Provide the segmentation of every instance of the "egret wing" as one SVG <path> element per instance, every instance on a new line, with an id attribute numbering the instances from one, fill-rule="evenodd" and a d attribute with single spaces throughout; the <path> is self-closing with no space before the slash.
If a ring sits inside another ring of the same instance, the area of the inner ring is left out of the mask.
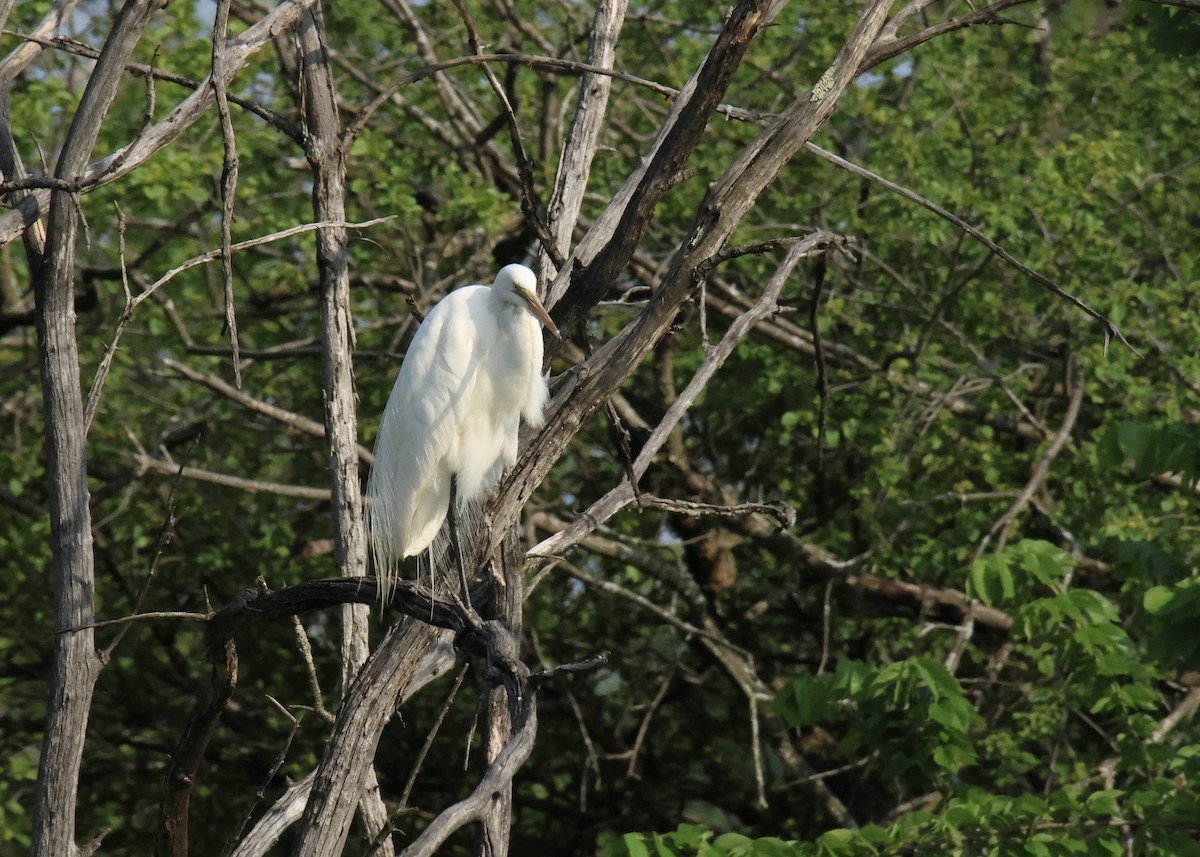
<path id="1" fill-rule="evenodd" d="M 475 346 L 478 335 L 472 304 L 486 287 L 474 286 L 456 290 L 438 303 L 423 321 L 411 343 L 385 410 L 375 448 L 375 461 L 368 484 L 368 528 L 379 574 L 391 576 L 402 558 L 419 553 L 431 543 L 446 516 L 451 468 L 449 460 L 457 454 L 460 415 L 465 401 L 469 399 L 477 371 Z"/>

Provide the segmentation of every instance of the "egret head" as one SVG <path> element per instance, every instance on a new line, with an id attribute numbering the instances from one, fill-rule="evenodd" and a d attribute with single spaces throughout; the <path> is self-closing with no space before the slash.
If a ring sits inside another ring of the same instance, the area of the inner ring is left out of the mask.
<path id="1" fill-rule="evenodd" d="M 550 317 L 537 295 L 537 277 L 530 268 L 520 264 L 511 264 L 502 268 L 496 275 L 492 288 L 498 290 L 502 299 L 522 305 L 533 315 L 556 337 L 561 338 L 557 327 Z"/>

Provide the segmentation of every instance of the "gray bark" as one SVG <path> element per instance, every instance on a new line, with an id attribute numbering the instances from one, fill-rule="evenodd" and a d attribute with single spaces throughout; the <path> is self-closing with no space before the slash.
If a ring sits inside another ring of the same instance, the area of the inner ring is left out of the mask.
<path id="1" fill-rule="evenodd" d="M 355 342 L 351 309 L 347 231 L 343 226 L 325 227 L 316 232 L 317 257 L 320 279 L 324 383 L 325 429 L 330 448 L 330 471 L 335 560 L 342 576 L 363 577 L 366 573 L 366 550 L 358 460 L 353 354 Z M 297 25 L 305 126 L 306 153 L 314 175 L 313 204 L 316 221 L 344 223 L 346 156 L 342 145 L 333 76 L 328 59 L 321 11 L 318 6 L 305 14 Z M 342 687 L 346 688 L 368 654 L 367 637 L 368 608 L 355 604 L 344 612 L 343 666 Z"/>
<path id="2" fill-rule="evenodd" d="M 320 287 L 326 437 L 330 446 L 331 510 L 335 560 L 341 576 L 361 578 L 366 574 L 366 549 L 361 488 L 359 477 L 353 363 L 354 335 L 350 296 L 347 230 L 341 226 L 320 228 L 316 234 Z M 314 175 L 313 202 L 315 219 L 320 222 L 344 222 L 345 214 L 346 151 L 341 139 L 335 85 L 326 44 L 324 22 L 319 4 L 308 11 L 297 24 L 301 92 L 304 112 L 306 153 Z M 341 690 L 344 695 L 369 653 L 368 626 L 371 608 L 360 604 L 342 605 L 342 653 Z M 388 813 L 379 792 L 375 769 L 372 763 L 364 771 L 359 809 L 368 838 L 374 838 L 388 822 Z M 379 857 L 391 857 L 393 850 L 390 837 L 380 843 Z"/>
<path id="3" fill-rule="evenodd" d="M 86 437 L 75 326 L 73 283 L 78 220 L 77 199 L 72 192 L 57 189 L 50 194 L 45 256 L 30 259 L 34 280 L 42 384 L 47 476 L 49 485 L 53 561 L 54 619 L 53 658 L 34 813 L 31 854 L 59 857 L 75 853 L 75 811 L 79 772 L 94 686 L 102 665 L 94 646 L 93 632 L 95 571 L 87 479 Z M 122 79 L 124 65 L 161 0 L 131 0 L 121 10 L 88 83 L 63 145 L 54 176 L 68 182 L 77 181 L 86 165 L 103 121 Z"/>
<path id="4" fill-rule="evenodd" d="M 456 661 L 451 642 L 454 634 L 405 617 L 392 629 L 363 666 L 343 701 L 316 775 L 293 850 L 294 857 L 331 857 L 342 853 L 355 809 L 358 805 L 367 773 L 371 769 L 382 730 L 401 701 L 429 682 L 448 671 Z"/>
<path id="5" fill-rule="evenodd" d="M 493 618 L 504 625 L 512 641 L 521 640 L 524 593 L 524 560 L 516 527 L 510 527 L 501 549 L 497 553 L 494 583 Z M 485 805 L 476 842 L 476 852 L 479 857 L 507 857 L 510 844 L 513 798 L 512 777 L 498 784 Z M 504 686 L 498 685 L 490 690 L 486 699 L 486 722 L 484 732 L 484 754 L 489 767 L 494 765 L 511 739 L 516 738 L 508 693 Z M 532 698 L 526 703 L 534 711 L 530 722 L 525 725 L 524 734 L 531 746 L 536 738 L 536 702 Z M 520 652 L 512 652 L 514 660 Z"/>
<path id="6" fill-rule="evenodd" d="M 570 239 L 580 212 L 592 164 L 599 142 L 612 81 L 610 76 L 588 72 L 580 78 L 578 97 L 570 128 L 564 140 L 555 186 L 548 208 L 548 222 L 556 251 L 564 258 L 568 255 Z M 602 68 L 613 68 L 615 50 L 627 6 L 627 0 L 600 0 L 594 17 L 587 61 L 590 65 Z M 549 255 L 543 248 L 538 261 L 543 283 L 555 275 Z"/>

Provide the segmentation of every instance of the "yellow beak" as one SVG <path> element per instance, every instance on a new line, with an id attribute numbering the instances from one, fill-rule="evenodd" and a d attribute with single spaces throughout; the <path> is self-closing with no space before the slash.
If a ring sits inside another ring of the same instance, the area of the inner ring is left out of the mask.
<path id="1" fill-rule="evenodd" d="M 556 338 L 561 339 L 561 334 L 545 308 L 535 293 L 523 290 L 518 290 L 518 294 L 526 303 L 529 309 L 533 314 Z"/>

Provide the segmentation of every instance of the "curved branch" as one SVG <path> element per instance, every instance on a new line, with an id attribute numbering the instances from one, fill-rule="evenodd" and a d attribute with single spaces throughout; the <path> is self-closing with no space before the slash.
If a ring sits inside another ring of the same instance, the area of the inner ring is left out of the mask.
<path id="1" fill-rule="evenodd" d="M 533 748 L 537 730 L 536 693 L 529 689 L 511 734 L 503 749 L 468 797 L 442 811 L 412 844 L 401 852 L 401 857 L 425 857 L 432 854 L 455 831 L 482 818 L 492 801 L 494 795 L 511 782 L 516 773 L 528 758 Z"/>

